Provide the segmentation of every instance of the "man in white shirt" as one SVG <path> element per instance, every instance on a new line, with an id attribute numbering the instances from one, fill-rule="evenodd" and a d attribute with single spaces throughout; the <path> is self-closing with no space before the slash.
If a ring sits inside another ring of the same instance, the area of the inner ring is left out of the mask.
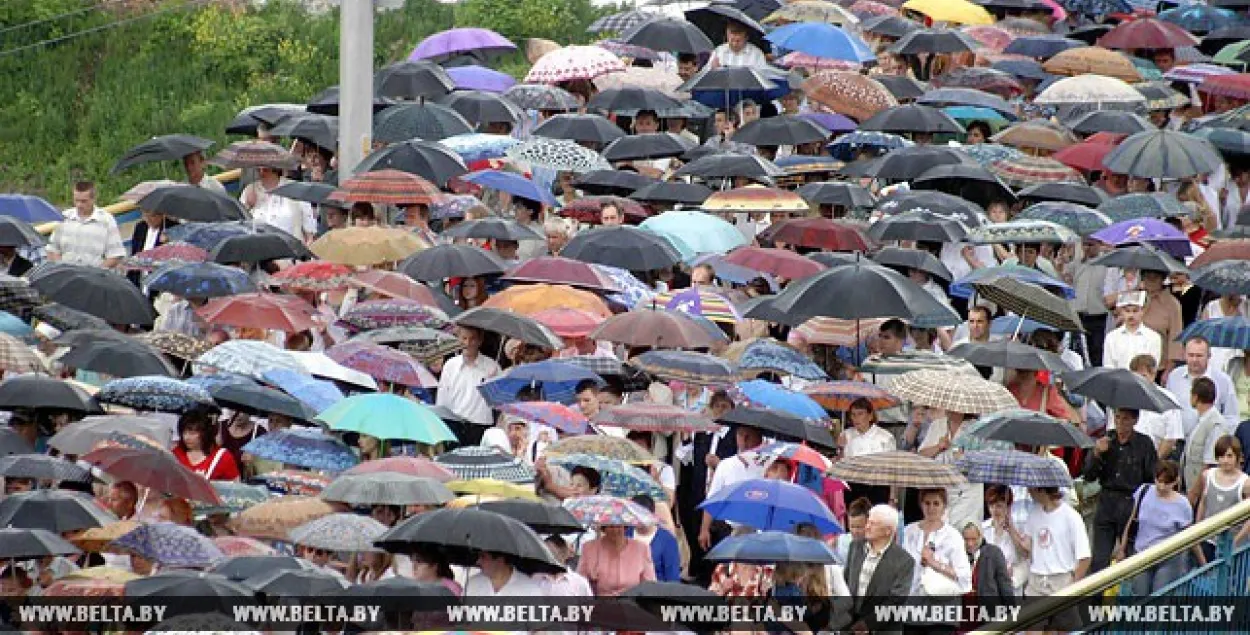
<path id="1" fill-rule="evenodd" d="M 1088 570 L 1091 558 L 1090 542 L 1081 514 L 1065 502 L 1058 488 L 1029 488 L 1030 497 L 1038 504 L 1030 513 L 1020 532 L 1012 524 L 1007 527 L 1014 541 L 1025 545 L 1030 559 L 1030 569 L 1024 592 L 1027 597 L 1045 597 L 1056 593 L 1084 577 Z M 1073 611 L 1054 616 L 1049 630 L 1073 630 L 1080 624 L 1080 616 Z"/>
<path id="2" fill-rule="evenodd" d="M 483 552 L 478 556 L 478 565 L 480 572 L 468 578 L 463 593 L 463 597 L 520 597 L 543 596 L 542 588 L 529 576 L 517 570 L 508 555 Z"/>
<path id="3" fill-rule="evenodd" d="M 224 186 L 217 179 L 207 175 L 204 169 L 207 162 L 202 152 L 195 152 L 184 157 L 182 162 L 187 175 L 187 184 L 215 192 L 224 195 L 228 194 Z"/>
<path id="4" fill-rule="evenodd" d="M 1143 291 L 1133 291 L 1120 294 L 1116 305 L 1123 319 L 1123 324 L 1107 334 L 1103 349 L 1103 366 L 1109 368 L 1128 369 L 1133 358 L 1140 354 L 1149 354 L 1156 359 L 1162 347 L 1161 335 L 1142 324 L 1143 309 L 1147 293 Z"/>
<path id="5" fill-rule="evenodd" d="M 768 61 L 764 53 L 748 40 L 748 28 L 744 25 L 731 19 L 726 26 L 726 42 L 720 45 L 713 51 L 708 68 L 728 67 L 768 68 Z"/>
<path id="6" fill-rule="evenodd" d="M 458 330 L 458 338 L 463 347 L 462 353 L 450 359 L 444 364 L 437 391 L 436 405 L 443 406 L 460 416 L 478 425 L 490 425 L 492 421 L 491 409 L 478 389 L 481 384 L 499 374 L 501 368 L 495 361 L 479 354 L 483 336 L 479 329 L 460 326 Z"/>
<path id="7" fill-rule="evenodd" d="M 1193 433 L 1198 421 L 1198 413 L 1192 406 L 1188 406 L 1187 396 L 1190 394 L 1194 380 L 1201 377 L 1209 378 L 1214 384 L 1216 391 L 1214 403 L 1215 407 L 1227 422 L 1241 422 L 1235 387 L 1229 375 L 1223 371 L 1211 365 L 1211 348 L 1208 341 L 1201 337 L 1192 337 L 1185 341 L 1184 349 L 1186 364 L 1172 370 L 1167 376 L 1165 387 L 1174 395 L 1184 400 L 1182 407 L 1182 419 L 1187 436 Z"/>
<path id="8" fill-rule="evenodd" d="M 54 231 L 46 249 L 48 259 L 55 262 L 110 268 L 116 266 L 126 254 L 115 219 L 111 214 L 95 206 L 96 192 L 94 182 L 81 181 L 74 184 L 73 200 L 74 207 L 64 211 L 65 219 Z"/>
<path id="9" fill-rule="evenodd" d="M 738 424 L 735 429 L 735 438 L 739 454 L 733 457 L 718 462 L 705 496 L 709 499 L 722 489 L 748 479 L 761 477 L 763 473 L 763 466 L 753 459 L 753 451 L 763 443 L 763 437 L 759 430 Z M 712 545 L 711 533 L 712 517 L 704 511 L 698 540 L 701 547 L 705 550 L 710 549 Z"/>

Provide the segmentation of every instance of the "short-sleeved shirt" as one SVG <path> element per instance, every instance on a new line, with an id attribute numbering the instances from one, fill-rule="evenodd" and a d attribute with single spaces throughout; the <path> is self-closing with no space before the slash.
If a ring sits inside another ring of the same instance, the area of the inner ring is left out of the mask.
<path id="1" fill-rule="evenodd" d="M 112 215 L 97 207 L 86 220 L 79 216 L 76 209 L 65 210 L 65 219 L 55 230 L 47 247 L 47 253 L 61 256 L 59 261 L 71 264 L 94 266 L 101 266 L 107 259 L 124 257 L 126 253 L 116 222 Z"/>
<path id="2" fill-rule="evenodd" d="M 714 51 L 712 57 L 717 60 L 722 67 L 743 67 L 766 68 L 768 64 L 767 58 L 761 50 L 753 44 L 748 42 L 741 51 L 735 52 L 726 44 L 719 45 Z"/>

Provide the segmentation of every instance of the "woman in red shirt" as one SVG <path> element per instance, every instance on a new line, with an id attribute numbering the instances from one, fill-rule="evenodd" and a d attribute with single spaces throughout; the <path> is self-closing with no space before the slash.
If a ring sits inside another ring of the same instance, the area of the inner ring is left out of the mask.
<path id="1" fill-rule="evenodd" d="M 179 439 L 173 453 L 180 463 L 197 473 L 211 480 L 239 480 L 240 474 L 236 462 L 229 451 L 217 444 L 217 426 L 214 415 L 204 410 L 194 410 L 179 417 L 177 428 Z"/>

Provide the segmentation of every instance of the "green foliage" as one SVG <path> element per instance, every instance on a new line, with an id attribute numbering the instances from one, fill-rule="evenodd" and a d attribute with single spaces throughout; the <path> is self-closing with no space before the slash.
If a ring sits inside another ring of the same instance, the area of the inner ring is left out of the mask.
<path id="1" fill-rule="evenodd" d="M 586 42 L 587 36 L 585 27 L 602 13 L 587 0 L 569 0 L 565 2 L 553 2 L 549 0 L 466 0 L 456 5 L 456 17 L 459 24 L 470 24 L 492 29 L 513 40 L 533 37 L 550 39 L 562 43 Z"/>
<path id="2" fill-rule="evenodd" d="M 291 0 L 270 0 L 260 7 L 248 2 L 172 0 L 132 0 L 120 9 L 77 11 L 95 4 L 80 0 L 0 0 L 0 102 L 0 192 L 17 191 L 40 195 L 55 203 L 68 205 L 70 182 L 84 177 L 101 183 L 102 200 L 112 200 L 140 180 L 182 177 L 175 164 L 142 167 L 115 176 L 108 173 L 115 160 L 128 148 L 152 136 L 183 131 L 217 140 L 219 148 L 233 140 L 222 131 L 239 110 L 249 105 L 280 102 L 301 103 L 338 80 L 338 12 L 312 16 Z M 500 28 L 498 21 L 472 17 L 431 0 L 409 0 L 403 9 L 378 14 L 375 24 L 375 62 L 379 66 L 401 59 L 425 36 L 461 24 Z M 545 37 L 585 40 L 584 28 L 597 14 L 586 0 L 520 0 L 512 28 L 499 29 L 511 38 Z M 524 74 L 523 61 L 520 57 L 500 59 L 501 71 Z M 65 40 L 15 52 L 17 48 L 68 35 Z M 26 24 L 70 13 L 74 15 L 30 25 Z M 498 0 L 469 0 L 509 5 Z M 101 31 L 83 34 L 83 30 L 101 27 Z"/>

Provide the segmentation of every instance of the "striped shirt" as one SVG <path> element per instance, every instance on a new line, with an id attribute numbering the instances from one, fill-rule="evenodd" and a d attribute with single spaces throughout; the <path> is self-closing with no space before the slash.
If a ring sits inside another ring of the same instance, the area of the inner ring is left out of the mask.
<path id="1" fill-rule="evenodd" d="M 116 222 L 112 215 L 98 207 L 87 219 L 80 218 L 75 208 L 65 210 L 65 220 L 56 228 L 46 248 L 48 255 L 59 255 L 61 262 L 80 265 L 101 266 L 107 259 L 124 257 L 126 253 Z"/>

